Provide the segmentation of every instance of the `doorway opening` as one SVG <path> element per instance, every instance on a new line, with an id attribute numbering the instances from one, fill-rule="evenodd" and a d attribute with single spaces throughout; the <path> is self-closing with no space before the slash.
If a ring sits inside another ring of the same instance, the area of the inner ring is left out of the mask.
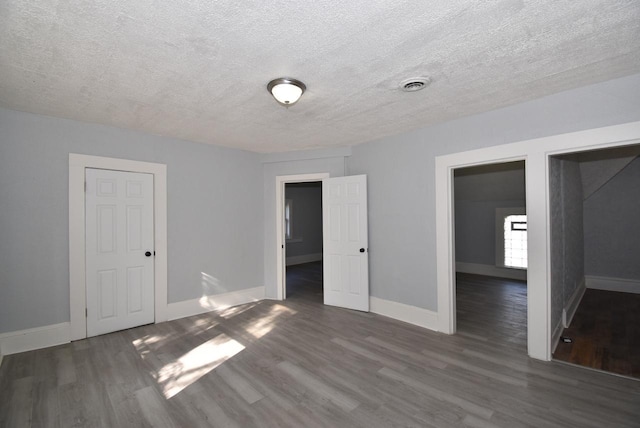
<path id="1" fill-rule="evenodd" d="M 295 201 L 290 201 L 287 205 L 286 189 L 288 185 L 304 186 L 307 183 L 320 183 L 319 189 L 322 196 L 322 180 L 329 178 L 329 173 L 312 173 L 307 174 L 280 176 L 276 176 L 276 231 L 277 259 L 276 271 L 277 281 L 277 300 L 285 300 L 287 297 L 287 243 L 294 244 L 304 242 L 304 235 L 300 242 L 296 242 L 295 219 L 295 212 L 297 208 L 301 208 L 303 213 L 306 209 L 303 199 L 300 207 L 295 206 Z M 319 260 L 311 260 L 301 257 L 288 260 L 290 263 L 308 260 L 317 262 Z M 320 214 L 321 220 L 323 215 L 321 209 Z M 322 246 L 320 251 L 322 254 Z"/>
<path id="2" fill-rule="evenodd" d="M 311 181 L 308 182 L 285 183 L 284 206 L 283 211 L 284 223 L 283 227 L 285 244 L 284 252 L 285 256 L 284 299 L 304 295 L 311 300 L 323 302 L 323 221 L 322 198 L 322 181 Z"/>
<path id="3" fill-rule="evenodd" d="M 525 161 L 517 161 L 482 165 L 455 169 L 453 176 L 455 253 L 456 279 L 455 288 L 457 332 L 462 335 L 493 343 L 501 343 L 517 347 L 520 352 L 527 353 L 527 232 L 525 166 Z"/>
<path id="4" fill-rule="evenodd" d="M 638 259 L 640 248 L 640 144 L 622 147 L 563 154 L 549 157 L 549 181 L 551 224 L 551 318 L 553 330 L 553 359 L 626 376 L 640 378 L 640 298 L 640 266 Z"/>

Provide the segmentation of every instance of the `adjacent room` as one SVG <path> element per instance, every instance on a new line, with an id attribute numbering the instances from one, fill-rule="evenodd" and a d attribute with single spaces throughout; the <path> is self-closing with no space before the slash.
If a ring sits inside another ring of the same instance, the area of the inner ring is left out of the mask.
<path id="1" fill-rule="evenodd" d="M 313 182 L 285 183 L 284 225 L 286 257 L 286 298 L 297 296 L 323 301 L 322 260 L 323 255 L 322 246 L 322 182 L 317 181 Z"/>
<path id="2" fill-rule="evenodd" d="M 475 339 L 503 345 L 510 345 L 526 354 L 527 338 L 527 288 L 526 284 L 527 248 L 525 165 L 522 161 L 462 168 L 454 170 L 455 230 L 456 277 L 456 304 L 457 332 Z"/>
<path id="3" fill-rule="evenodd" d="M 552 157 L 550 165 L 552 261 L 551 266 L 552 315 L 556 326 L 554 333 L 555 346 L 554 359 L 640 379 L 640 364 L 639 353 L 640 333 L 638 315 L 640 307 L 640 244 L 637 220 L 640 216 L 640 146 L 632 145 L 621 148 L 581 152 Z"/>
<path id="4" fill-rule="evenodd" d="M 399 2 L 395 1 L 146 2 L 6 0 L 0 3 L 0 427 L 83 426 L 128 427 L 460 427 L 636 427 L 640 418 L 637 339 L 638 229 L 638 147 L 640 143 L 640 3 L 632 0 Z"/>

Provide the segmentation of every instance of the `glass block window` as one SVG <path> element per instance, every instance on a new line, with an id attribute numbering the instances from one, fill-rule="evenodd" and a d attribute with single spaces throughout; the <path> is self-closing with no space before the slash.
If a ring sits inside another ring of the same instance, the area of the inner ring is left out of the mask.
<path id="1" fill-rule="evenodd" d="M 504 218 L 504 267 L 527 268 L 527 215 L 510 215 Z"/>

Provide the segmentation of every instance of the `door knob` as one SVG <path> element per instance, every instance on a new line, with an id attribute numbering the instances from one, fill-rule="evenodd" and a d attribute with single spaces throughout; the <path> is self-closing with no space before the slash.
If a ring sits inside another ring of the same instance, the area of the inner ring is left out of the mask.
<path id="1" fill-rule="evenodd" d="M 365 249 L 364 248 L 360 248 L 359 252 L 360 250 L 360 253 L 364 253 L 365 251 Z"/>
<path id="2" fill-rule="evenodd" d="M 150 251 L 146 251 L 145 254 L 146 257 L 150 257 L 152 253 Z"/>

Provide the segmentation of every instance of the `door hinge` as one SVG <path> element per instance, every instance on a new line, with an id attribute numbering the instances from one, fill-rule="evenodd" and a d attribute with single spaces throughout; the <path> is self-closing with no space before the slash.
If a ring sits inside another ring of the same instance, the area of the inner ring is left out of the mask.
<path id="1" fill-rule="evenodd" d="M 85 317 L 88 317 L 88 308 L 85 308 Z"/>
<path id="2" fill-rule="evenodd" d="M 87 189 L 87 183 L 85 180 L 84 185 L 84 190 L 86 193 Z"/>

